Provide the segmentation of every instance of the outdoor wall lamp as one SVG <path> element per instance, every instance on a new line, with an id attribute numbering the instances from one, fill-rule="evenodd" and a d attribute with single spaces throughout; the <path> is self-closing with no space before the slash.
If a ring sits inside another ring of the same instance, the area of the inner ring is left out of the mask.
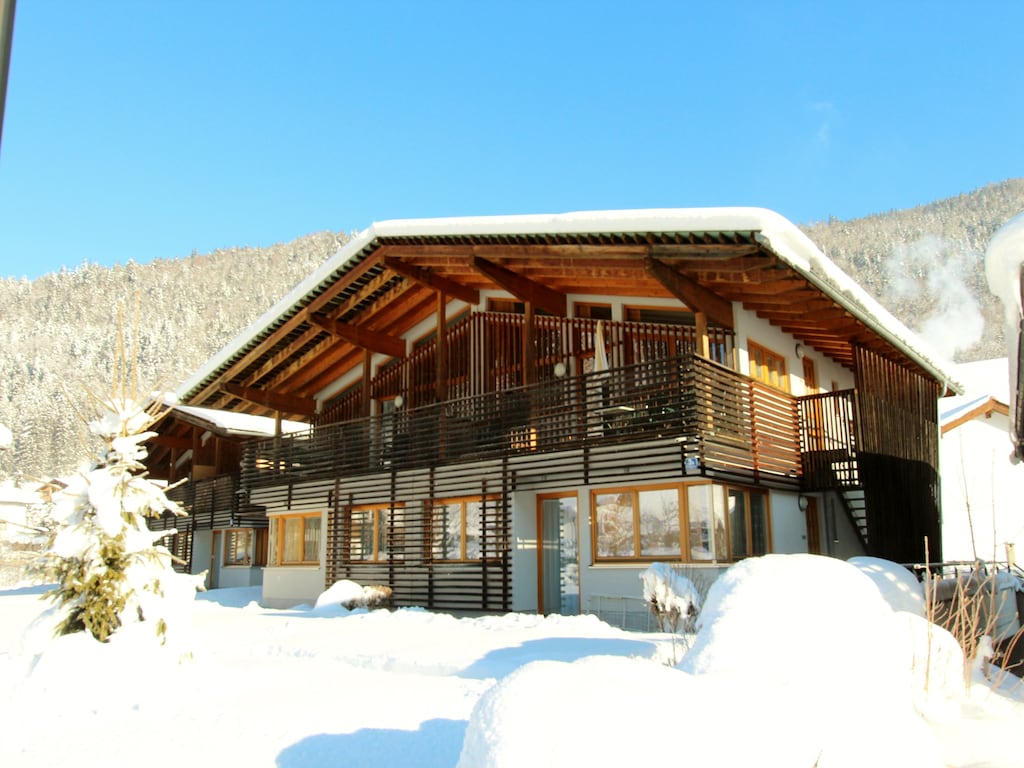
<path id="1" fill-rule="evenodd" d="M 802 512 L 806 512 L 809 505 L 809 500 L 807 496 L 801 495 L 798 498 L 798 507 Z"/>

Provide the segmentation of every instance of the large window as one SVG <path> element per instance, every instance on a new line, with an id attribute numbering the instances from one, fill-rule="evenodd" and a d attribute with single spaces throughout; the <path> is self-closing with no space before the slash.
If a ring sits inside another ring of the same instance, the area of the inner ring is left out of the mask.
<path id="1" fill-rule="evenodd" d="M 321 513 L 279 516 L 270 519 L 270 540 L 271 548 L 269 562 L 273 565 L 318 565 L 321 534 Z"/>
<path id="2" fill-rule="evenodd" d="M 619 489 L 599 492 L 594 495 L 594 503 L 597 543 L 597 557 L 602 558 L 645 557 L 679 557 L 681 550 L 679 495 L 678 486 L 668 488 L 639 490 L 635 489 Z"/>
<path id="3" fill-rule="evenodd" d="M 722 562 L 765 553 L 770 549 L 767 497 L 766 493 L 709 483 L 692 483 L 638 488 L 618 488 L 593 491 L 591 498 L 594 538 L 593 544 L 595 561 L 651 560 L 662 559 L 695 562 Z"/>
<path id="4" fill-rule="evenodd" d="M 434 561 L 470 561 L 483 559 L 483 540 L 485 511 L 490 510 L 493 517 L 494 506 L 498 503 L 498 497 L 487 497 L 483 499 L 477 498 L 440 500 L 434 502 L 431 508 L 430 556 Z"/>
<path id="5" fill-rule="evenodd" d="M 404 525 L 399 515 L 401 510 L 387 505 L 356 507 L 350 510 L 349 559 L 353 561 L 376 561 L 392 559 L 401 559 L 404 555 Z"/>

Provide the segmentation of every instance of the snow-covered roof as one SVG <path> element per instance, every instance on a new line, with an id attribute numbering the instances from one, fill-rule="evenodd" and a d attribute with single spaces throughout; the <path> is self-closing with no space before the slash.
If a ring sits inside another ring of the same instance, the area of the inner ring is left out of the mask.
<path id="1" fill-rule="evenodd" d="M 999 407 L 1007 408 L 1009 401 L 1008 368 L 1008 358 L 989 359 L 956 365 L 954 373 L 956 377 L 963 385 L 964 393 L 960 395 L 941 399 L 939 403 L 939 423 L 944 429 L 973 413 L 979 415 Z"/>
<path id="2" fill-rule="evenodd" d="M 174 405 L 173 411 L 196 419 L 225 434 L 243 437 L 271 437 L 275 435 L 275 418 L 186 405 Z M 287 434 L 309 430 L 309 425 L 301 422 L 281 419 L 281 432 Z"/>
<path id="3" fill-rule="evenodd" d="M 375 223 L 356 236 L 210 359 L 176 390 L 184 401 L 213 376 L 246 351 L 258 339 L 300 311 L 304 299 L 315 296 L 373 252 L 382 238 L 468 236 L 670 233 L 757 232 L 757 241 L 936 379 L 955 391 L 962 390 L 950 372 L 950 363 L 927 346 L 821 252 L 799 228 L 776 212 L 754 207 L 719 207 L 711 208 L 620 210 L 523 215 L 393 220 Z"/>

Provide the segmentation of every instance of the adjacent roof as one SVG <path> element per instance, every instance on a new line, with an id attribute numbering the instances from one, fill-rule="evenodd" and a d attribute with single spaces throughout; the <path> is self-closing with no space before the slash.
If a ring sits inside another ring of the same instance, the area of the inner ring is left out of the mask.
<path id="1" fill-rule="evenodd" d="M 203 427 L 217 434 L 236 437 L 272 437 L 276 434 L 275 430 L 276 420 L 270 417 L 184 405 L 176 405 L 171 408 L 171 414 L 178 416 L 184 421 Z M 286 434 L 308 430 L 309 425 L 299 421 L 281 420 L 281 433 Z"/>
<path id="2" fill-rule="evenodd" d="M 582 212 L 561 214 L 402 220 L 377 222 L 349 242 L 208 361 L 177 389 L 181 401 L 218 407 L 251 408 L 223 392 L 225 385 L 272 388 L 300 397 L 311 397 L 340 371 L 359 363 L 355 348 L 311 321 L 313 314 L 397 337 L 434 312 L 438 285 L 450 296 L 470 298 L 481 290 L 500 287 L 494 274 L 512 274 L 557 295 L 573 293 L 644 296 L 671 296 L 648 267 L 654 259 L 728 302 L 737 302 L 841 364 L 852 365 L 852 344 L 864 346 L 959 391 L 948 365 L 826 257 L 802 231 L 777 213 L 759 208 L 698 208 Z M 296 361 L 303 361 L 304 371 L 297 374 Z"/>

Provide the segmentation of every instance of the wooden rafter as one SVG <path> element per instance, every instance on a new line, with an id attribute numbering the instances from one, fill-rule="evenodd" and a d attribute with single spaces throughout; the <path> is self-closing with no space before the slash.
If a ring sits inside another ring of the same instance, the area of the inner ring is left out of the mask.
<path id="1" fill-rule="evenodd" d="M 362 327 L 348 324 L 335 320 L 323 314 L 314 313 L 309 316 L 310 322 L 326 330 L 335 336 L 356 346 L 393 357 L 402 358 L 406 357 L 406 344 L 404 339 Z"/>
<path id="2" fill-rule="evenodd" d="M 474 255 L 469 261 L 473 269 L 485 275 L 502 288 L 518 298 L 553 316 L 566 317 L 568 313 L 568 308 L 566 295 L 480 257 Z"/>
<path id="3" fill-rule="evenodd" d="M 233 396 L 261 406 L 281 412 L 309 417 L 314 415 L 316 410 L 316 402 L 314 398 L 301 397 L 268 390 L 236 385 L 230 383 L 226 383 L 221 386 L 224 391 Z"/>
<path id="4" fill-rule="evenodd" d="M 385 256 L 382 260 L 386 268 L 406 278 L 438 292 L 442 292 L 448 295 L 466 302 L 471 305 L 480 304 L 479 291 L 425 269 L 408 264 L 398 258 Z"/>
<path id="5" fill-rule="evenodd" d="M 732 306 L 730 302 L 687 277 L 681 274 L 671 267 L 652 257 L 647 257 L 644 261 L 645 270 L 682 302 L 694 310 L 704 312 L 711 321 L 727 328 L 734 328 L 735 324 Z"/>

